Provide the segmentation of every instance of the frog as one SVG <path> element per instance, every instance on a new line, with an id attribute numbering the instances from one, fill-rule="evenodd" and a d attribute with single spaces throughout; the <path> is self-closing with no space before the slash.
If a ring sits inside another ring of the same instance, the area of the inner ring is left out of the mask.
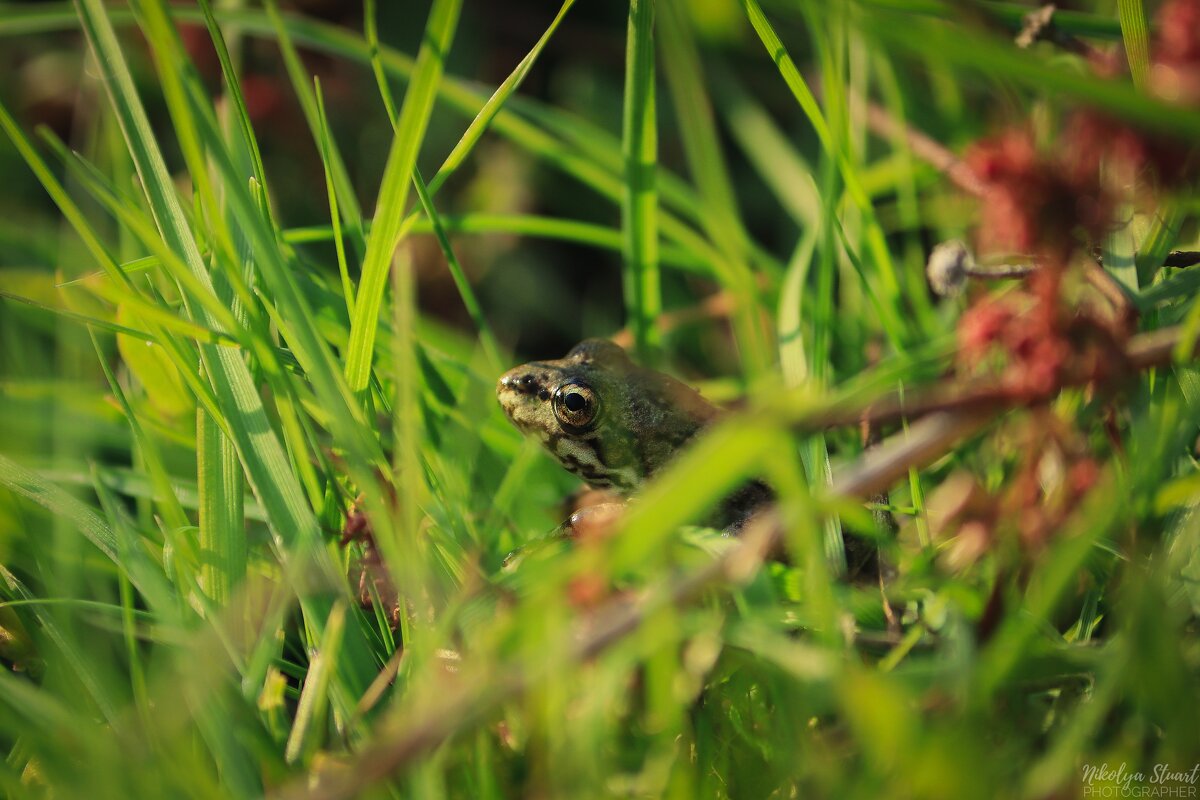
<path id="1" fill-rule="evenodd" d="M 665 373 L 637 365 L 621 347 L 608 339 L 592 338 L 580 342 L 561 359 L 535 361 L 513 368 L 500 377 L 496 387 L 498 402 L 510 422 L 522 433 L 537 440 L 566 469 L 594 489 L 607 490 L 626 501 L 671 464 L 693 441 L 724 414 L 720 409 L 687 384 Z M 727 496 L 703 524 L 736 534 L 756 512 L 763 510 L 774 498 L 768 486 L 754 479 Z M 567 522 L 566 533 L 580 521 L 577 515 Z"/>

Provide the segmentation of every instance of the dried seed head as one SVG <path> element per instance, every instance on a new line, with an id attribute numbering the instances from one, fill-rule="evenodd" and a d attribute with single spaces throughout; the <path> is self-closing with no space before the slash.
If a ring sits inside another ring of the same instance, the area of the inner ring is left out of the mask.
<path id="1" fill-rule="evenodd" d="M 973 255 L 967 246 L 959 240 L 950 240 L 934 246 L 927 263 L 927 276 L 930 286 L 937 295 L 945 297 L 952 297 L 961 293 L 967 281 L 968 275 L 974 264 Z"/>

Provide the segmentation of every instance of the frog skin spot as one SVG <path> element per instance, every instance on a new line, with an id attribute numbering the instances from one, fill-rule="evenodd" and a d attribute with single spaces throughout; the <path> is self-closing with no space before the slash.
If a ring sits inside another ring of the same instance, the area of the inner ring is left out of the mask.
<path id="1" fill-rule="evenodd" d="M 584 443 L 572 440 L 561 435 L 554 443 L 554 455 L 572 471 L 577 473 L 603 475 L 606 471 L 606 467 L 601 463 L 593 449 Z"/>
<path id="2" fill-rule="evenodd" d="M 625 490 L 632 489 L 637 483 L 637 474 L 628 467 L 615 468 L 604 461 L 600 454 L 598 438 L 586 439 L 570 439 L 565 436 L 551 437 L 554 443 L 546 445 L 559 462 L 569 471 L 582 478 L 595 488 L 607 488 L 614 487 Z"/>

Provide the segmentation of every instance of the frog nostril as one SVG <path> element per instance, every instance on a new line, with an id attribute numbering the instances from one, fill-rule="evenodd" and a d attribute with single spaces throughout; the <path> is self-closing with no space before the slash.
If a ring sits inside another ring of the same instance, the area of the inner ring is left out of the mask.
<path id="1" fill-rule="evenodd" d="M 544 401 L 549 400 L 551 395 L 548 389 L 544 388 L 539 389 L 538 396 L 539 400 Z"/>

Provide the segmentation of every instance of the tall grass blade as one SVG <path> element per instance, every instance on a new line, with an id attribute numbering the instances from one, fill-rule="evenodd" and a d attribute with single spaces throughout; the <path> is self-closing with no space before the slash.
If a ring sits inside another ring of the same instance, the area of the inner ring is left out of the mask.
<path id="1" fill-rule="evenodd" d="M 635 350 L 643 362 L 652 365 L 658 361 L 659 336 L 655 322 L 661 310 L 661 298 L 658 269 L 658 198 L 656 184 L 657 156 L 657 116 L 655 96 L 655 64 L 653 31 L 655 11 L 655 0 L 631 0 L 627 34 L 623 120 L 624 191 L 622 197 L 622 224 L 625 234 L 624 261 L 624 288 L 626 311 L 633 334 Z"/>
<path id="2" fill-rule="evenodd" d="M 432 107 L 460 10 L 460 0 L 434 0 L 426 27 L 426 33 L 400 114 L 381 184 L 356 299 L 349 344 L 347 348 L 345 376 L 351 390 L 361 394 L 368 386 L 387 275 L 400 238 L 411 175 Z"/>
<path id="3" fill-rule="evenodd" d="M 1135 86 L 1144 88 L 1149 74 L 1150 64 L 1150 47 L 1147 18 L 1142 0 L 1118 0 L 1118 13 L 1121 31 L 1126 57 Z"/>

